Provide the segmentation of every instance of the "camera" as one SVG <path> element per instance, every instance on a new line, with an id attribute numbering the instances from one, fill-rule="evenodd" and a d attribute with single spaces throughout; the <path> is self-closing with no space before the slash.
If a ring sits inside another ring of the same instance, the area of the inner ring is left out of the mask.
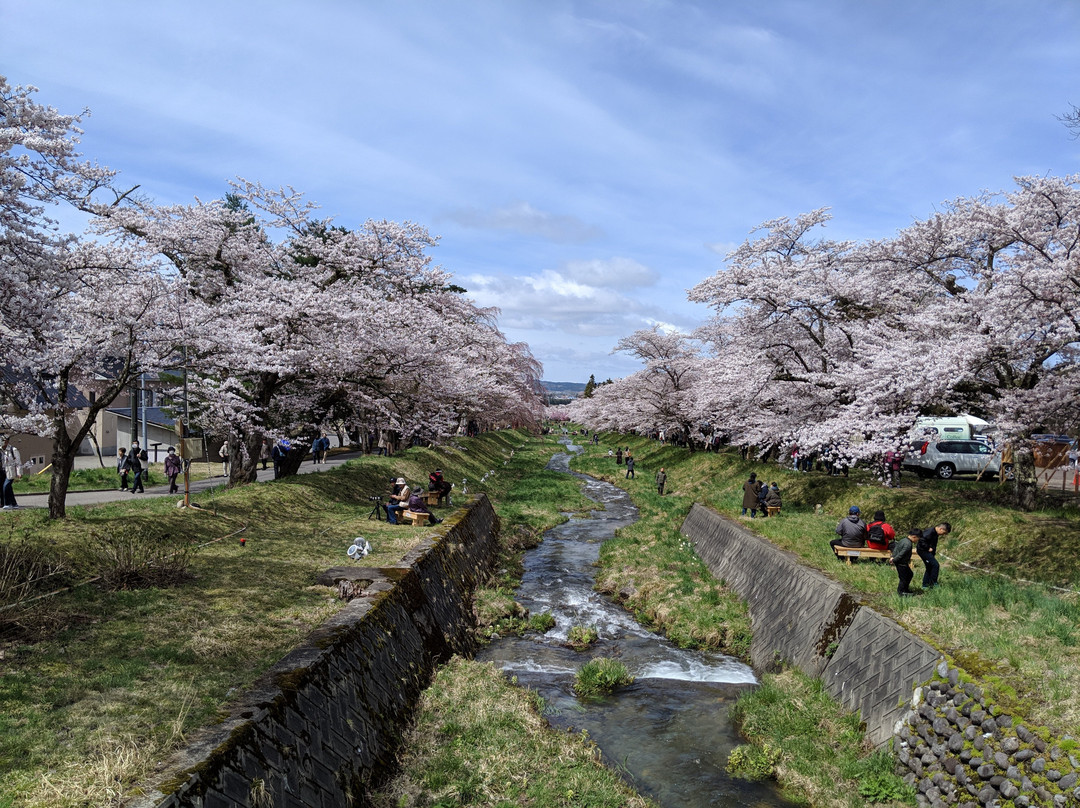
<path id="1" fill-rule="evenodd" d="M 379 496 L 368 496 L 368 501 L 377 502 L 382 501 L 383 497 Z"/>

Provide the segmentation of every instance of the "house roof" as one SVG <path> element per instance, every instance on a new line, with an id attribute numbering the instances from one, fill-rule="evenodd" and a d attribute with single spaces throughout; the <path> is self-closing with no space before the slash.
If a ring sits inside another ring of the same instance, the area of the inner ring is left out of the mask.
<path id="1" fill-rule="evenodd" d="M 170 415 L 168 415 L 164 409 L 159 407 L 147 407 L 138 409 L 138 419 L 142 420 L 144 409 L 146 421 L 153 424 L 171 429 L 175 427 L 176 419 Z M 108 408 L 107 411 L 113 414 L 119 419 L 123 419 L 130 420 L 130 408 L 126 407 L 122 408 Z"/>

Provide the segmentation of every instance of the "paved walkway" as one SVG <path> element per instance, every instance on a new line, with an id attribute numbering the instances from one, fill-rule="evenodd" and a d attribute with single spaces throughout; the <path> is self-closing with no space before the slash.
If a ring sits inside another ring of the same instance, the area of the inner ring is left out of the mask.
<path id="1" fill-rule="evenodd" d="M 80 491 L 68 491 L 65 502 L 66 506 L 92 505 L 115 501 L 139 499 L 143 497 L 171 497 L 183 499 L 183 478 L 179 476 L 178 481 L 181 491 L 177 494 L 169 494 L 167 481 L 159 471 L 155 470 L 153 479 L 164 484 L 147 485 L 145 494 L 133 494 L 116 490 Z M 302 474 L 316 473 L 338 467 L 350 460 L 364 456 L 362 452 L 346 452 L 328 456 L 326 462 L 321 464 L 314 464 L 307 458 L 297 471 Z M 48 493 L 20 494 L 16 496 L 20 507 L 34 507 L 43 508 L 48 506 Z M 228 480 L 223 476 L 191 481 L 189 491 L 193 494 L 225 485 Z M 273 469 L 269 462 L 267 470 L 258 470 L 258 482 L 273 480 Z M 214 463 L 214 468 L 220 470 L 220 463 Z"/>

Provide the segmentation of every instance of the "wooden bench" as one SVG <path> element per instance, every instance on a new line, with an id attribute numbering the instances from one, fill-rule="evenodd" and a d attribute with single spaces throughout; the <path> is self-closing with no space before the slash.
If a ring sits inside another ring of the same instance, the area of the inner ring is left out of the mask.
<path id="1" fill-rule="evenodd" d="M 423 512 L 415 512 L 408 510 L 401 511 L 400 517 L 403 521 L 411 524 L 414 526 L 424 526 L 427 524 L 430 514 Z"/>
<path id="2" fill-rule="evenodd" d="M 426 491 L 424 494 L 425 500 L 425 504 L 430 507 L 435 507 L 439 505 L 440 495 L 440 491 L 434 490 L 436 491 Z"/>
<path id="3" fill-rule="evenodd" d="M 766 508 L 768 517 L 778 516 L 781 511 L 781 506 L 767 506 Z"/>
<path id="4" fill-rule="evenodd" d="M 844 560 L 847 564 L 852 564 L 856 561 L 864 559 L 877 560 L 888 560 L 891 556 L 891 552 L 887 550 L 877 550 L 866 547 L 856 548 L 837 546 L 833 546 L 834 552 L 838 559 Z"/>

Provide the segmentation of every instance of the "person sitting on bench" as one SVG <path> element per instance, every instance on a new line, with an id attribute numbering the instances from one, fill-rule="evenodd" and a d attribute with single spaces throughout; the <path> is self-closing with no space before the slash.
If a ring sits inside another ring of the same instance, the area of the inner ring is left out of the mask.
<path id="1" fill-rule="evenodd" d="M 418 491 L 412 493 L 408 500 L 408 510 L 414 513 L 424 513 L 428 515 L 429 521 L 433 524 L 438 524 L 443 521 L 435 516 L 427 507 Z"/>
<path id="2" fill-rule="evenodd" d="M 387 518 L 388 524 L 398 524 L 397 516 L 399 512 L 405 510 L 408 506 L 408 501 L 410 497 L 411 491 L 404 478 L 398 477 L 395 483 L 392 492 L 389 497 L 389 501 L 386 505 Z"/>
<path id="3" fill-rule="evenodd" d="M 773 482 L 768 488 L 764 501 L 766 508 L 771 511 L 773 508 L 777 514 L 782 506 L 782 497 L 777 483 Z"/>
<path id="4" fill-rule="evenodd" d="M 429 491 L 439 491 L 439 496 L 438 500 L 439 506 L 443 504 L 444 499 L 448 501 L 452 484 L 445 480 L 441 469 L 437 469 L 429 474 Z"/>
<path id="5" fill-rule="evenodd" d="M 873 521 L 867 527 L 867 547 L 876 550 L 891 550 L 896 537 L 893 527 L 886 522 L 884 510 L 877 510 L 873 516 Z"/>
<path id="6" fill-rule="evenodd" d="M 849 510 L 849 515 L 840 521 L 835 531 L 839 538 L 831 540 L 830 545 L 835 551 L 835 547 L 861 548 L 865 546 L 867 534 L 866 524 L 860 517 L 860 507 L 852 506 Z"/>

